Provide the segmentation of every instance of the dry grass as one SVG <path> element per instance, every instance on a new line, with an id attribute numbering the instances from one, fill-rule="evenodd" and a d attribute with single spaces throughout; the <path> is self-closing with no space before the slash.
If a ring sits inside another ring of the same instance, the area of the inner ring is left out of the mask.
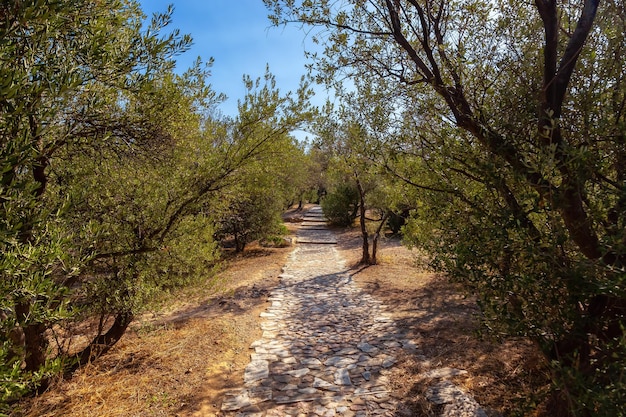
<path id="1" fill-rule="evenodd" d="M 224 391 L 240 384 L 243 379 L 243 370 L 249 361 L 249 344 L 261 336 L 257 315 L 267 307 L 266 299 L 270 289 L 276 285 L 290 248 L 273 249 L 251 246 L 243 255 L 230 257 L 227 267 L 220 274 L 220 290 L 207 298 L 205 288 L 196 288 L 198 295 L 188 288 L 172 296 L 161 311 L 145 315 L 137 321 L 111 352 L 95 363 L 80 369 L 71 379 L 56 381 L 47 392 L 35 398 L 28 399 L 15 406 L 12 416 L 210 416 L 216 414 Z"/>
<path id="2" fill-rule="evenodd" d="M 416 416 L 437 416 L 438 408 L 424 399 L 424 392 L 433 383 L 422 374 L 432 368 L 447 367 L 467 370 L 467 374 L 454 378 L 453 382 L 472 394 L 490 416 L 518 414 L 534 394 L 535 389 L 546 384 L 545 365 L 537 348 L 527 340 L 514 339 L 498 342 L 479 337 L 478 308 L 474 299 L 464 295 L 460 287 L 450 282 L 445 277 L 424 271 L 419 265 L 424 263 L 418 255 L 402 246 L 398 238 L 393 237 L 382 242 L 378 265 L 364 268 L 356 264 L 360 258 L 360 233 L 354 229 L 339 231 L 339 249 L 353 270 L 355 282 L 362 288 L 384 302 L 398 325 L 418 346 L 417 352 L 406 355 L 394 369 L 392 381 L 396 395 L 401 398 Z"/>
<path id="3" fill-rule="evenodd" d="M 142 317 L 108 355 L 97 362 L 78 371 L 71 379 L 58 381 L 45 393 L 17 404 L 11 416 L 218 416 L 224 391 L 242 385 L 244 368 L 249 361 L 249 344 L 260 337 L 259 313 L 267 307 L 267 295 L 275 285 L 291 248 L 262 248 L 252 245 L 243 255 L 230 257 L 225 268 L 219 275 L 219 291 L 200 287 L 185 290 L 173 295 L 160 311 Z M 360 244 L 358 230 L 340 230 L 338 248 L 352 268 L 357 285 L 384 301 L 398 324 L 419 345 L 416 353 L 405 356 L 392 373 L 392 383 L 397 396 L 403 399 L 416 416 L 436 415 L 437 410 L 421 396 L 430 383 L 421 373 L 432 367 L 453 367 L 467 370 L 468 374 L 453 381 L 471 392 L 491 415 L 508 414 L 518 406 L 518 399 L 530 396 L 540 377 L 540 359 L 533 346 L 521 339 L 498 343 L 481 340 L 476 336 L 475 302 L 470 298 L 463 297 L 456 287 L 443 278 L 426 272 L 415 266 L 416 256 L 393 239 L 384 241 L 380 253 L 381 264 L 365 268 L 358 267 Z M 288 230 L 295 231 L 299 213 L 292 211 L 286 219 Z"/>

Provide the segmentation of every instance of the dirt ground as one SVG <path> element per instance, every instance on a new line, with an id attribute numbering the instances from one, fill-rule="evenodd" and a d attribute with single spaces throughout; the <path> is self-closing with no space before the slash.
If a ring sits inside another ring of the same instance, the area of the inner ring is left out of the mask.
<path id="1" fill-rule="evenodd" d="M 80 370 L 70 379 L 56 381 L 47 392 L 16 404 L 11 417 L 38 416 L 218 416 L 224 391 L 243 384 L 243 371 L 249 360 L 249 345 L 261 335 L 259 313 L 268 308 L 267 297 L 274 286 L 292 248 L 263 248 L 252 244 L 242 255 L 230 257 L 226 267 L 219 275 L 220 286 L 208 292 L 204 288 L 187 289 L 173 295 L 159 311 L 144 315 L 109 353 L 98 361 Z M 357 265 L 360 253 L 360 233 L 355 229 L 338 230 L 338 249 L 349 265 L 359 286 L 384 302 L 398 324 L 419 347 L 415 353 L 405 355 L 396 366 L 391 379 L 395 395 L 403 399 L 416 416 L 436 416 L 440 410 L 425 400 L 423 394 L 430 382 L 422 373 L 432 367 L 451 367 L 469 371 L 452 380 L 474 396 L 490 416 L 517 415 L 529 402 L 536 388 L 543 384 L 545 376 L 540 356 L 531 344 L 522 340 L 499 342 L 481 340 L 477 335 L 476 303 L 443 277 L 423 271 L 417 254 L 403 247 L 396 237 L 384 239 L 379 254 L 380 265 L 363 268 Z M 286 224 L 291 233 L 296 230 L 299 212 L 289 212 Z M 540 415 L 530 411 L 521 415 Z"/>
<path id="2" fill-rule="evenodd" d="M 383 240 L 378 265 L 363 268 L 358 266 L 361 242 L 359 232 L 353 229 L 338 232 L 338 249 L 355 272 L 354 279 L 361 288 L 383 301 L 399 327 L 419 347 L 414 354 L 406 354 L 394 369 L 392 384 L 396 395 L 403 399 L 416 416 L 438 416 L 442 408 L 425 400 L 424 392 L 434 383 L 423 374 L 430 369 L 445 367 L 467 370 L 467 374 L 457 376 L 452 381 L 474 397 L 490 416 L 510 416 L 514 415 L 537 416 L 541 415 L 536 404 L 541 401 L 536 399 L 539 390 L 547 383 L 544 363 L 540 353 L 531 342 L 520 339 L 512 339 L 498 342 L 479 337 L 479 310 L 474 298 L 464 294 L 460 287 L 448 281 L 446 277 L 425 271 L 421 266 L 426 261 L 416 253 L 402 246 L 399 238 L 394 237 Z"/>

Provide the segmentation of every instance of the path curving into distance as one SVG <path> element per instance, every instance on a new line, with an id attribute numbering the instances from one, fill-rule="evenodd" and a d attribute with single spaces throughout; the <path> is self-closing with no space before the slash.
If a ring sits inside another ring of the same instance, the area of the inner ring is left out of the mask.
<path id="1" fill-rule="evenodd" d="M 271 307 L 261 315 L 266 320 L 262 323 L 263 337 L 251 344 L 251 363 L 246 367 L 243 388 L 227 393 L 221 407 L 222 415 L 243 417 L 288 416 L 403 416 L 399 402 L 390 395 L 387 375 L 396 362 L 396 356 L 400 349 L 415 349 L 414 345 L 400 334 L 381 303 L 357 288 L 335 248 L 336 240 L 332 232 L 328 229 L 320 207 L 316 206 L 307 212 L 297 234 L 297 243 L 281 275 L 281 284 L 270 294 Z"/>

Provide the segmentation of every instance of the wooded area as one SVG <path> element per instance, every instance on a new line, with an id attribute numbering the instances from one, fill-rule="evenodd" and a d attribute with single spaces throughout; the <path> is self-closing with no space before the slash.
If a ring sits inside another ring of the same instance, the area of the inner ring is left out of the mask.
<path id="1" fill-rule="evenodd" d="M 207 275 L 219 260 L 219 242 L 234 239 L 238 251 L 253 239 L 280 232 L 280 214 L 287 201 L 297 198 L 304 191 L 306 168 L 303 146 L 288 134 L 309 117 L 307 86 L 295 94 L 280 94 L 270 70 L 259 80 L 243 77 L 247 91 L 236 118 L 221 117 L 216 108 L 224 98 L 208 84 L 210 65 L 199 62 L 182 75 L 174 74 L 174 57 L 188 48 L 192 38 L 169 28 L 172 9 L 153 18 L 149 27 L 142 29 L 144 17 L 136 2 L 115 1 L 5 2 L 0 6 L 1 70 L 2 93 L 0 126 L 2 175 L 1 208 L 2 271 L 0 376 L 4 404 L 25 393 L 44 388 L 52 375 L 70 371 L 99 357 L 121 338 L 128 326 L 150 295 Z"/>
<path id="2" fill-rule="evenodd" d="M 188 49 L 192 38 L 170 29 L 172 9 L 153 17 L 148 28 L 138 4 L 129 0 L 7 2 L 0 5 L 0 121 L 1 207 L 0 358 L 1 404 L 45 387 L 51 376 L 70 371 L 108 352 L 152 295 L 208 276 L 227 245 L 240 252 L 253 240 L 281 235 L 280 212 L 293 203 L 320 199 L 327 217 L 337 225 L 352 225 L 358 218 L 363 240 L 362 264 L 376 264 L 378 239 L 385 226 L 402 233 L 405 242 L 428 253 L 433 270 L 445 273 L 479 298 L 484 329 L 494 338 L 523 337 L 534 340 L 550 363 L 553 388 L 544 402 L 552 416 L 621 416 L 626 402 L 626 149 L 624 113 L 626 104 L 626 9 L 622 0 L 536 1 L 532 5 L 513 1 L 441 0 L 264 0 L 275 25 L 301 23 L 325 52 L 312 57 L 312 77 L 336 91 L 336 100 L 320 110 L 310 107 L 311 86 L 304 81 L 298 92 L 281 93 L 269 69 L 261 79 L 243 76 L 247 91 L 236 117 L 225 117 L 218 109 L 225 97 L 209 85 L 211 63 L 198 62 L 181 75 L 174 71 L 174 57 Z M 305 126 L 316 135 L 311 144 L 298 143 L 289 133 Z M 378 215 L 376 229 L 366 228 L 366 216 Z"/>

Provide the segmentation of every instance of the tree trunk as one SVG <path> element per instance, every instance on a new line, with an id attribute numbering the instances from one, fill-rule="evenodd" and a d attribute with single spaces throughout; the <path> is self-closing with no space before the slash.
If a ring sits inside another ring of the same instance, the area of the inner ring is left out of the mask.
<path id="1" fill-rule="evenodd" d="M 31 372 L 36 372 L 44 365 L 46 358 L 45 354 L 47 345 L 47 341 L 44 335 L 46 327 L 43 323 L 26 323 L 29 319 L 31 308 L 30 304 L 26 302 L 20 302 L 15 307 L 17 322 L 20 323 L 21 329 L 19 336 L 15 339 L 20 342 L 23 349 L 24 360 L 25 364 L 25 370 Z"/>
<path id="2" fill-rule="evenodd" d="M 81 366 L 85 365 L 91 362 L 107 352 L 119 341 L 132 321 L 135 316 L 130 312 L 121 312 L 116 315 L 114 323 L 111 326 L 106 333 L 96 336 L 88 346 L 76 356 L 77 362 L 71 367 L 70 372 Z"/>
<path id="3" fill-rule="evenodd" d="M 574 415 L 582 417 L 590 417 L 594 415 L 590 409 L 579 410 L 579 414 L 573 414 L 571 410 L 572 399 L 578 398 L 585 395 L 575 391 L 581 389 L 580 382 L 568 383 L 573 378 L 594 379 L 597 384 L 608 385 L 612 383 L 610 373 L 606 374 L 598 371 L 613 362 L 620 351 L 619 341 L 624 339 L 624 318 L 626 314 L 626 299 L 601 294 L 593 297 L 588 303 L 587 309 L 580 316 L 585 316 L 585 320 L 580 320 L 560 339 L 552 343 L 544 353 L 549 360 L 558 362 L 563 368 L 557 371 L 557 375 L 565 381 L 564 385 L 567 389 L 555 390 L 548 399 L 548 408 L 553 415 L 570 417 Z M 602 349 L 595 349 L 596 343 Z"/>
<path id="4" fill-rule="evenodd" d="M 19 352 L 24 362 L 24 370 L 33 373 L 39 371 L 46 361 L 46 352 L 48 344 L 45 334 L 47 327 L 45 323 L 33 320 L 32 313 L 32 304 L 44 301 L 39 295 L 31 297 L 27 296 L 17 301 L 14 307 L 17 327 L 10 332 L 11 341 L 16 343 L 15 352 Z M 33 192 L 33 198 L 38 201 L 46 189 L 47 181 L 47 175 L 45 171 L 49 163 L 48 158 L 43 151 L 42 138 L 39 131 L 39 125 L 34 112 L 29 115 L 29 124 L 33 140 L 32 147 L 40 152 L 31 167 L 34 181 L 37 185 Z M 30 214 L 19 228 L 19 237 L 20 243 L 33 245 L 33 228 L 36 221 Z M 12 181 L 15 174 L 15 170 L 10 170 L 10 176 L 6 177 L 7 173 L 2 176 L 8 180 Z"/>
<path id="5" fill-rule="evenodd" d="M 370 262 L 371 265 L 376 265 L 377 263 L 377 250 L 378 242 L 380 235 L 380 233 L 391 212 L 392 211 L 387 211 L 383 216 L 378 227 L 377 228 L 376 232 L 375 232 L 372 244 L 372 254 Z"/>
<path id="6" fill-rule="evenodd" d="M 366 221 L 365 193 L 363 189 L 362 185 L 355 173 L 356 183 L 359 194 L 359 198 L 360 202 L 359 206 L 360 210 L 360 225 L 362 237 L 362 257 L 360 262 L 361 264 L 370 265 L 371 261 L 369 250 L 368 234 L 365 221 Z"/>
<path id="7" fill-rule="evenodd" d="M 236 225 L 233 233 L 233 237 L 235 245 L 235 252 L 238 253 L 242 252 L 244 250 L 245 242 L 245 238 L 242 233 L 241 233 L 237 230 L 238 228 Z"/>

